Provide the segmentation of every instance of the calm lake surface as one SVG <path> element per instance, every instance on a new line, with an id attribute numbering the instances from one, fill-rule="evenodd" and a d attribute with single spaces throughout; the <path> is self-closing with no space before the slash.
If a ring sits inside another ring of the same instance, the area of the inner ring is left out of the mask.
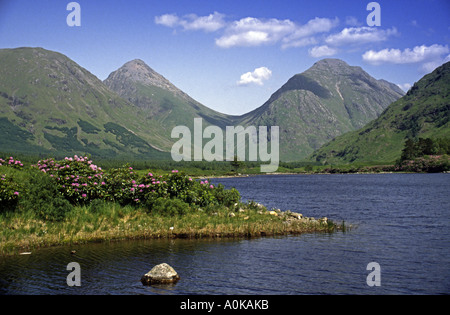
<path id="1" fill-rule="evenodd" d="M 345 232 L 269 238 L 228 240 L 148 240 L 93 244 L 80 246 L 51 248 L 38 250 L 29 255 L 0 258 L 0 294 L 161 294 L 168 295 L 191 294 L 263 294 L 286 295 L 309 294 L 450 294 L 450 174 L 356 174 L 352 175 L 278 175 L 237 178 L 213 179 L 213 184 L 222 183 L 227 187 L 237 187 L 244 200 L 253 200 L 275 208 L 294 211 L 317 218 L 325 216 L 335 221 L 356 224 L 358 228 Z M 181 275 L 181 280 L 174 286 L 143 286 L 139 279 L 154 266 L 163 262 L 170 264 Z M 66 268 L 70 262 L 78 262 L 81 267 L 81 287 L 69 287 L 65 281 L 69 273 Z M 381 268 L 381 286 L 368 287 L 366 280 L 371 270 L 365 270 L 370 262 L 377 262 Z M 75 255 L 69 254 L 72 249 L 77 250 Z"/>

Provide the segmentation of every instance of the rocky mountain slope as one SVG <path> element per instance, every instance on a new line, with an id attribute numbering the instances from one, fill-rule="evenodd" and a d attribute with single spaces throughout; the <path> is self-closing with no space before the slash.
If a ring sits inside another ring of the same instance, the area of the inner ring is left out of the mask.
<path id="1" fill-rule="evenodd" d="M 376 117 L 392 102 L 402 96 L 402 91 L 395 85 L 383 80 L 376 80 L 358 67 L 353 67 L 338 59 L 325 59 L 314 64 L 310 69 L 293 77 L 277 91 L 262 106 L 247 114 L 240 116 L 230 116 L 215 111 L 197 102 L 147 65 L 141 60 L 131 60 L 114 72 L 103 82 L 62 54 L 39 48 L 0 49 L 0 152 L 14 152 L 52 154 L 88 153 L 105 158 L 129 157 L 135 159 L 163 158 L 171 160 L 170 151 L 176 139 L 171 139 L 171 131 L 176 126 L 186 126 L 192 130 L 194 118 L 203 118 L 204 126 L 211 125 L 220 126 L 224 131 L 226 126 L 280 126 L 280 157 L 282 161 L 301 160 L 328 141 L 339 135 L 358 129 Z"/>
<path id="2" fill-rule="evenodd" d="M 212 110 L 196 101 L 175 86 L 160 74 L 156 72 L 141 60 L 137 59 L 126 63 L 119 69 L 111 73 L 104 83 L 113 91 L 131 103 L 136 105 L 144 111 L 148 120 L 159 129 L 158 133 L 168 139 L 170 139 L 170 135 L 173 128 L 181 125 L 191 127 L 193 126 L 194 118 L 199 117 L 205 119 L 205 125 L 211 124 L 216 125 L 222 128 L 231 124 L 232 117 Z M 173 141 L 168 141 L 165 146 L 166 149 L 171 147 Z"/>
<path id="3" fill-rule="evenodd" d="M 395 85 L 384 80 L 376 80 L 359 67 L 353 67 L 341 60 L 335 59 L 324 59 L 314 64 L 310 69 L 293 77 L 277 91 L 270 98 L 263 106 L 243 116 L 240 122 L 246 125 L 275 125 L 280 126 L 280 155 L 282 160 L 286 161 L 301 160 L 330 140 L 342 134 L 359 128 L 377 117 L 390 104 L 402 96 L 404 92 Z"/>
<path id="4" fill-rule="evenodd" d="M 359 161 L 385 161 L 390 162 L 399 158 L 406 139 L 429 138 L 450 138 L 450 61 L 416 82 L 406 95 L 392 104 L 376 119 L 357 131 L 351 132 L 336 138 L 315 152 L 310 158 L 315 161 L 326 163 L 341 163 Z"/>
<path id="5" fill-rule="evenodd" d="M 167 156 L 155 147 L 153 138 L 148 136 L 149 124 L 142 117 L 141 109 L 113 92 L 91 73 L 60 53 L 50 51 L 40 48 L 0 49 L 0 152 L 18 152 L 38 154 L 52 154 L 61 155 L 73 153 L 89 153 L 95 156 L 111 158 L 126 156 L 153 158 Z"/>

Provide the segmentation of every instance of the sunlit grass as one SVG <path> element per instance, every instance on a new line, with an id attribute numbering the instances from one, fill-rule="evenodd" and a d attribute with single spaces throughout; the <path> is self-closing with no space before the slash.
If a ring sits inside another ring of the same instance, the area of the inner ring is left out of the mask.
<path id="1" fill-rule="evenodd" d="M 336 226 L 309 223 L 309 221 L 300 221 L 287 224 L 285 219 L 271 215 L 267 211 L 243 206 L 240 211 L 219 206 L 215 209 L 211 209 L 191 211 L 182 216 L 163 216 L 148 212 L 148 210 L 129 206 L 123 206 L 113 203 L 104 203 L 93 206 L 75 207 L 66 217 L 63 221 L 44 221 L 31 212 L 7 212 L 0 215 L 0 255 L 11 254 L 46 246 L 79 244 L 91 242 L 151 238 L 185 238 L 224 237 L 254 237 L 322 231 L 333 231 Z"/>

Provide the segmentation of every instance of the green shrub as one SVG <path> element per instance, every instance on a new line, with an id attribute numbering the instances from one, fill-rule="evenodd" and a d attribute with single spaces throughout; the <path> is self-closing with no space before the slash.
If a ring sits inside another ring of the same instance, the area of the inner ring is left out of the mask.
<path id="1" fill-rule="evenodd" d="M 102 199 L 107 197 L 106 184 L 103 177 L 103 171 L 91 162 L 88 157 L 78 157 L 76 154 L 74 157 L 66 158 L 60 161 L 56 161 L 52 158 L 38 161 L 33 167 L 38 169 L 43 173 L 50 175 L 57 184 L 57 188 L 64 196 L 68 200 L 73 204 L 84 204 L 96 199 Z"/>
<path id="2" fill-rule="evenodd" d="M 101 168 L 93 164 L 87 156 L 83 157 L 75 155 L 74 157 L 67 157 L 59 162 L 51 158 L 39 161 L 34 167 L 52 178 L 59 192 L 74 205 L 86 205 L 97 199 L 117 203 L 123 206 L 127 205 L 136 206 L 143 205 L 151 209 L 158 198 L 176 199 L 193 207 L 203 207 L 211 204 L 218 205 L 232 206 L 240 200 L 240 194 L 236 189 L 226 190 L 223 185 L 215 186 L 205 180 L 197 181 L 177 170 L 172 170 L 170 174 L 157 175 L 150 172 L 146 174 L 140 174 L 127 164 L 120 168 L 114 168 L 104 172 Z"/>
<path id="3" fill-rule="evenodd" d="M 157 214 L 163 216 L 168 216 L 172 217 L 177 216 L 182 216 L 186 214 L 190 211 L 190 206 L 186 203 L 181 200 L 177 199 L 168 199 L 160 197 L 155 200 L 155 201 L 151 203 L 150 208 L 151 213 Z"/>
<path id="4" fill-rule="evenodd" d="M 62 221 L 65 217 L 67 213 L 73 209 L 73 207 L 67 199 L 59 192 L 58 187 L 54 180 L 49 176 L 35 171 L 31 171 L 29 181 L 25 190 L 24 196 L 20 200 L 20 204 L 23 209 L 34 212 L 38 217 L 44 220 L 55 221 Z"/>
<path id="5" fill-rule="evenodd" d="M 0 174 L 0 212 L 11 211 L 15 210 L 17 205 L 20 192 L 19 191 L 21 190 L 19 184 L 14 181 L 9 175 L 5 174 Z"/>
<path id="6" fill-rule="evenodd" d="M 232 188 L 229 190 L 225 190 L 225 188 L 223 184 L 219 184 L 217 187 L 212 190 L 215 199 L 217 200 L 218 204 L 221 204 L 230 207 L 234 206 L 235 204 L 240 202 L 241 198 L 239 191 L 234 188 Z"/>

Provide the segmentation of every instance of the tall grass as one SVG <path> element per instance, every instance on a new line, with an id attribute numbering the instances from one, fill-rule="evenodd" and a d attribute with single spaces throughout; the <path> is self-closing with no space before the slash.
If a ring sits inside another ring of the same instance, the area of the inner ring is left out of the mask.
<path id="1" fill-rule="evenodd" d="M 317 231 L 323 231 L 327 232 L 333 230 L 335 226 L 320 225 L 304 222 L 297 222 L 288 225 L 283 218 L 272 216 L 266 211 L 260 211 L 241 205 L 247 210 L 236 212 L 226 207 L 218 207 L 212 211 L 207 211 L 203 209 L 192 211 L 182 216 L 171 216 L 149 213 L 146 209 L 142 209 L 131 206 L 122 206 L 118 204 L 109 202 L 95 202 L 88 205 L 75 207 L 68 213 L 62 221 L 46 221 L 31 211 L 21 212 L 6 212 L 0 215 L 0 254 L 5 255 L 34 249 L 46 246 L 79 244 L 91 242 L 149 238 L 193 238 L 216 237 L 258 237 L 264 235 L 273 235 L 294 234 Z"/>

